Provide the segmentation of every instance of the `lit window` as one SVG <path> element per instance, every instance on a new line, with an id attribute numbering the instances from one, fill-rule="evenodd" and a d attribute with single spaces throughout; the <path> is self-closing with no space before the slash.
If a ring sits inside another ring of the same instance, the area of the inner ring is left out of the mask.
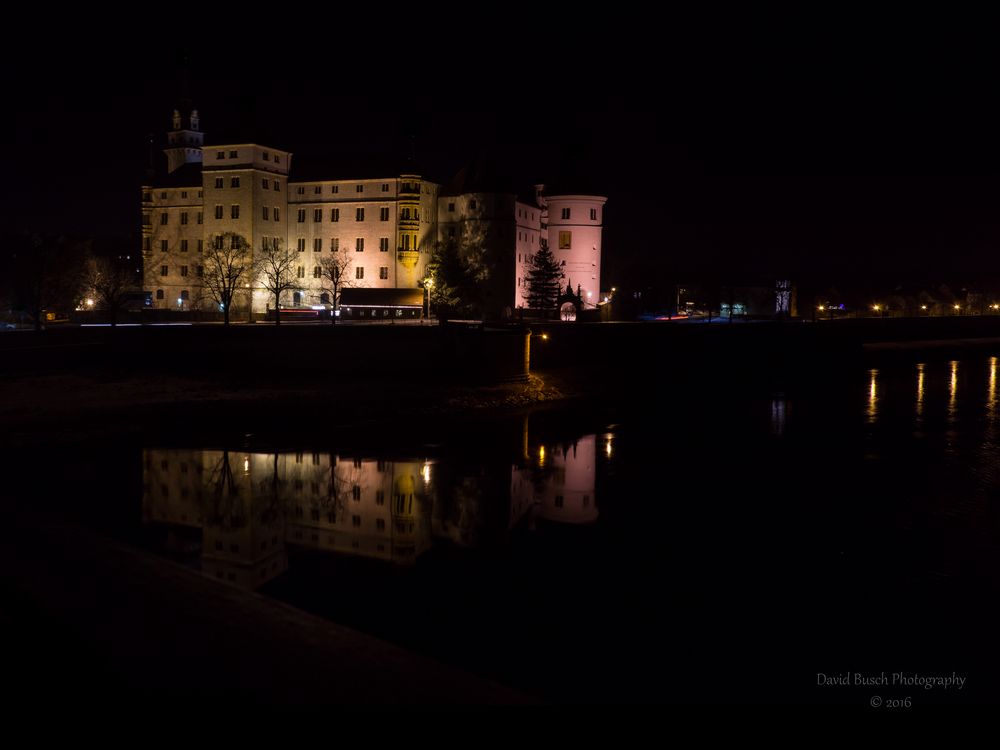
<path id="1" fill-rule="evenodd" d="M 559 249 L 571 249 L 571 238 L 572 232 L 568 231 L 560 231 L 558 239 L 559 245 Z"/>

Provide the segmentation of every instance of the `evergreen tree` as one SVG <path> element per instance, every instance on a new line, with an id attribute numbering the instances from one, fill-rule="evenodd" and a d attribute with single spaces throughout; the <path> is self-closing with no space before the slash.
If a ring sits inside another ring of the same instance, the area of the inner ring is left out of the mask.
<path id="1" fill-rule="evenodd" d="M 531 259 L 526 281 L 528 289 L 528 302 L 530 308 L 550 313 L 556 309 L 561 290 L 561 281 L 564 275 L 561 267 L 554 257 L 547 243 L 543 240 L 538 251 Z"/>

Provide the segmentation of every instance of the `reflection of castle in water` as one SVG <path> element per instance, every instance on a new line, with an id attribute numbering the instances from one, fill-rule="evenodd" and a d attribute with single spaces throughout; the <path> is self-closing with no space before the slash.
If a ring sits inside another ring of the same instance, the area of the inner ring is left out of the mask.
<path id="1" fill-rule="evenodd" d="M 594 490 L 595 438 L 589 435 L 564 449 L 543 447 L 538 466 L 514 467 L 509 477 L 483 468 L 455 467 L 413 459 L 395 461 L 357 458 L 320 453 L 260 453 L 167 449 L 144 451 L 143 522 L 163 525 L 171 535 L 184 528 L 202 530 L 198 555 L 203 574 L 249 588 L 259 587 L 288 568 L 286 544 L 410 565 L 439 538 L 463 546 L 477 546 L 498 526 L 505 531 L 527 516 L 581 524 L 597 518 Z M 499 516 L 491 511 L 510 500 L 510 513 Z"/>

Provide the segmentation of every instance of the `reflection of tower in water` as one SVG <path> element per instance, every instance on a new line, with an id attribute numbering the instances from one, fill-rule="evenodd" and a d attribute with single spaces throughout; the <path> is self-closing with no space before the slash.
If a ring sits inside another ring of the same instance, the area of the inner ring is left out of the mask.
<path id="1" fill-rule="evenodd" d="M 539 444 L 526 465 L 512 467 L 511 486 L 511 526 L 529 513 L 536 518 L 563 523 L 582 524 L 594 522 L 598 516 L 595 491 L 597 447 L 597 435 L 589 434 L 567 444 Z"/>

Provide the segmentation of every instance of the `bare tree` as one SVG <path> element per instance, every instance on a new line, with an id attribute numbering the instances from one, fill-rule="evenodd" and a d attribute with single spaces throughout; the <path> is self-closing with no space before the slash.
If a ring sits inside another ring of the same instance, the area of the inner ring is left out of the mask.
<path id="1" fill-rule="evenodd" d="M 131 295 L 136 290 L 135 277 L 131 270 L 124 268 L 107 258 L 92 258 L 88 263 L 85 284 L 91 291 L 95 299 L 97 309 L 105 311 L 112 326 L 116 326 L 121 312 L 125 309 Z"/>
<path id="2" fill-rule="evenodd" d="M 336 323 L 340 300 L 340 294 L 343 289 L 352 287 L 353 283 L 348 274 L 352 264 L 350 253 L 337 251 L 332 255 L 323 257 L 320 262 L 321 276 L 321 291 L 329 296 L 333 309 L 331 316 L 332 324 Z"/>
<path id="3" fill-rule="evenodd" d="M 232 303 L 237 293 L 253 276 L 253 261 L 251 248 L 244 236 L 233 232 L 223 232 L 212 237 L 208 248 L 204 254 L 204 287 L 210 297 L 222 308 L 224 315 L 224 324 L 229 326 Z"/>
<path id="4" fill-rule="evenodd" d="M 273 238 L 261 251 L 256 263 L 257 277 L 261 285 L 269 294 L 273 295 L 275 302 L 275 319 L 276 325 L 280 325 L 280 302 L 283 292 L 299 289 L 299 285 L 294 272 L 294 267 L 297 259 L 295 254 L 285 247 L 279 238 Z"/>

